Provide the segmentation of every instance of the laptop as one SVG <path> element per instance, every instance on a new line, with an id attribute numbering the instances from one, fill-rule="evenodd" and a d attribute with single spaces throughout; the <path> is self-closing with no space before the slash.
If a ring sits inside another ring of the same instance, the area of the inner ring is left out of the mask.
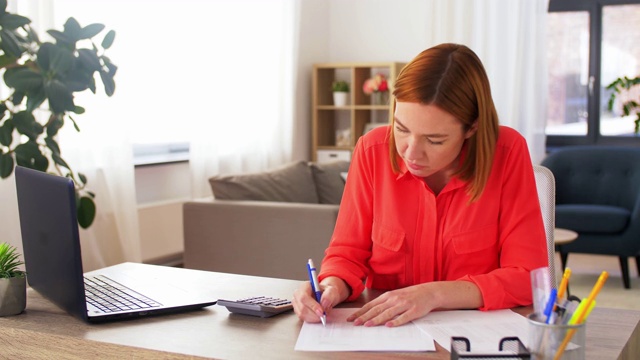
<path id="1" fill-rule="evenodd" d="M 164 279 L 176 277 L 167 275 L 182 271 L 189 277 L 191 270 L 152 265 L 125 263 L 90 272 L 85 274 L 83 270 L 77 218 L 74 183 L 71 179 L 45 173 L 16 165 L 15 174 L 24 259 L 29 285 L 44 297 L 76 317 L 92 323 L 193 310 L 215 304 L 217 300 L 204 295 L 196 289 L 185 288 L 185 282 L 179 284 L 163 283 Z M 120 300 L 120 305 L 111 303 Z"/>

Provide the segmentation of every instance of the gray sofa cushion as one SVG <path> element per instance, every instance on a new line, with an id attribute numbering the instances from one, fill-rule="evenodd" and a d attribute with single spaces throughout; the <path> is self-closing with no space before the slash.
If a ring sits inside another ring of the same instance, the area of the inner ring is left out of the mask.
<path id="1" fill-rule="evenodd" d="M 303 161 L 297 161 L 272 170 L 259 173 L 238 175 L 214 176 L 209 179 L 214 198 L 225 200 L 250 200 L 307 203 L 318 203 L 319 201 L 310 167 Z"/>
<path id="2" fill-rule="evenodd" d="M 310 163 L 311 170 L 315 181 L 319 202 L 323 204 L 340 204 L 344 188 L 345 181 L 341 174 L 342 173 L 347 172 L 350 164 L 348 161 L 333 161 L 335 162 L 323 163 Z"/>

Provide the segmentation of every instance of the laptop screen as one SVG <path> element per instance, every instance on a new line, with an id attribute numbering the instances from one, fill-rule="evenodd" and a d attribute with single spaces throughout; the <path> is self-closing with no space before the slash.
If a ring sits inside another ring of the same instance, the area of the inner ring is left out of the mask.
<path id="1" fill-rule="evenodd" d="M 78 231 L 74 184 L 71 179 L 44 173 L 39 171 L 17 166 L 15 170 L 16 186 L 26 272 L 29 285 L 51 301 L 73 315 L 87 319 L 83 281 L 82 259 Z"/>

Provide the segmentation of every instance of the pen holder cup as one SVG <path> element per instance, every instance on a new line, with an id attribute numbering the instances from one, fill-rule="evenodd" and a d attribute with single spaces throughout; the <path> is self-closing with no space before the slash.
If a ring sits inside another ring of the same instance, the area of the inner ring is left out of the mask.
<path id="1" fill-rule="evenodd" d="M 585 356 L 586 323 L 575 325 L 567 325 L 547 324 L 535 313 L 527 316 L 528 320 L 528 346 L 533 359 L 538 360 L 583 360 Z"/>

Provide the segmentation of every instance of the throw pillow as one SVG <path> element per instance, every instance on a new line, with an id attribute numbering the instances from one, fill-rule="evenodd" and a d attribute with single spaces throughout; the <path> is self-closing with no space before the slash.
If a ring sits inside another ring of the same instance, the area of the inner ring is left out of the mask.
<path id="1" fill-rule="evenodd" d="M 347 172 L 350 164 L 348 161 L 332 161 L 334 162 L 320 163 L 312 163 L 310 164 L 315 182 L 318 196 L 319 202 L 325 204 L 340 204 L 344 189 L 345 181 L 341 175 L 341 173 Z"/>
<path id="2" fill-rule="evenodd" d="M 249 200 L 306 203 L 319 203 L 311 171 L 306 162 L 299 161 L 287 164 L 269 171 L 258 173 L 238 175 L 216 176 L 209 179 L 214 198 L 225 200 Z"/>

